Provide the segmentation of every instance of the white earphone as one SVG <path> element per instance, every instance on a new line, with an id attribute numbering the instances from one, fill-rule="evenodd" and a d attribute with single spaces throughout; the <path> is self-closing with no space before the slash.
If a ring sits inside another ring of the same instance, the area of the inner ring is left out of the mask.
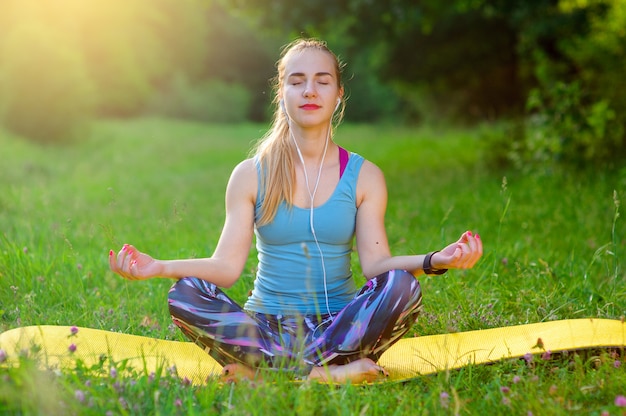
<path id="1" fill-rule="evenodd" d="M 297 151 L 298 156 L 302 165 L 305 180 L 306 184 L 306 188 L 310 198 L 309 217 L 309 223 L 311 232 L 317 249 L 320 255 L 321 265 L 322 270 L 326 310 L 329 316 L 333 317 L 329 306 L 329 300 L 327 284 L 327 276 L 323 251 L 317 237 L 314 225 L 314 201 L 320 181 L 324 162 L 327 152 L 330 139 L 330 126 L 327 133 L 326 141 L 313 190 L 309 189 L 309 180 L 305 165 L 304 159 L 293 131 L 291 127 L 291 119 L 286 110 L 283 99 L 278 102 L 287 119 L 287 122 L 289 126 L 289 133 L 293 141 Z M 333 113 L 337 110 L 341 102 L 341 98 L 338 98 L 336 106 Z"/>

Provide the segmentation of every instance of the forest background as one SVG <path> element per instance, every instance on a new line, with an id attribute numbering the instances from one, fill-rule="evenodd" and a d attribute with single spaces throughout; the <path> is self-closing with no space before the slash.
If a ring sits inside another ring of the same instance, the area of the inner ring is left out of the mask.
<path id="1" fill-rule="evenodd" d="M 626 67 L 626 0 L 456 0 L 445 2 L 430 0 L 338 0 L 325 3 L 276 0 L 124 0 L 71 0 L 37 1 L 3 0 L 0 6 L 0 126 L 17 135 L 43 142 L 58 142 L 83 138 L 92 120 L 99 118 L 127 118 L 150 115 L 223 123 L 267 120 L 271 95 L 269 84 L 280 47 L 299 35 L 321 37 L 347 64 L 345 71 L 349 103 L 346 116 L 347 122 L 438 123 L 497 123 L 499 127 L 486 134 L 490 160 L 497 165 L 511 165 L 530 170 L 548 163 L 571 164 L 578 167 L 592 163 L 614 164 L 625 156 L 626 97 L 624 71 Z"/>

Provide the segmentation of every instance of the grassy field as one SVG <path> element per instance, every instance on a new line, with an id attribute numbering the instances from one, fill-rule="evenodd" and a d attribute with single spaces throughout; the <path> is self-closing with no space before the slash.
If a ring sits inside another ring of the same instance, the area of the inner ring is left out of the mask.
<path id="1" fill-rule="evenodd" d="M 129 242 L 160 258 L 200 257 L 212 254 L 223 222 L 223 195 L 230 170 L 247 155 L 251 143 L 265 131 L 262 125 L 212 126 L 152 119 L 100 123 L 87 140 L 73 146 L 43 147 L 0 133 L 0 331 L 35 324 L 75 325 L 168 339 L 184 339 L 171 323 L 165 302 L 171 280 L 125 281 L 108 271 L 107 252 Z M 390 197 L 387 220 L 390 244 L 395 254 L 424 253 L 456 239 L 467 228 L 481 234 L 486 253 L 476 268 L 423 279 L 424 311 L 410 335 L 424 335 L 571 318 L 595 317 L 618 319 L 626 314 L 626 278 L 623 261 L 626 250 L 626 225 L 618 213 L 626 191 L 626 168 L 613 173 L 591 168 L 585 172 L 549 170 L 533 175 L 487 169 L 482 157 L 481 129 L 464 130 L 345 125 L 340 128 L 335 141 L 377 163 L 386 173 Z M 347 385 L 335 387 L 312 384 L 295 385 L 280 380 L 259 384 L 189 386 L 169 374 L 156 378 L 140 373 L 130 378 L 99 377 L 92 368 L 61 374 L 36 370 L 33 361 L 24 355 L 18 365 L 0 367 L 0 413 L 37 414 L 300 414 L 304 415 L 475 414 L 623 414 L 626 389 L 625 353 L 601 351 L 534 360 L 531 365 L 520 359 L 487 366 L 472 366 L 406 382 L 362 387 Z M 253 250 L 242 278 L 227 293 L 242 302 L 254 280 L 255 254 Z M 358 260 L 355 255 L 353 266 L 359 280 Z"/>

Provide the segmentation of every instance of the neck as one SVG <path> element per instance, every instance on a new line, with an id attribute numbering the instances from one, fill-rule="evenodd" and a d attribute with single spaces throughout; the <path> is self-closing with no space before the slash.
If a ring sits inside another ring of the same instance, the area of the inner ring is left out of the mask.
<path id="1" fill-rule="evenodd" d="M 291 139 L 297 146 L 303 158 L 308 161 L 309 160 L 319 161 L 322 157 L 334 144 L 330 136 L 330 131 L 327 129 L 313 131 L 304 129 L 294 129 L 291 134 Z"/>

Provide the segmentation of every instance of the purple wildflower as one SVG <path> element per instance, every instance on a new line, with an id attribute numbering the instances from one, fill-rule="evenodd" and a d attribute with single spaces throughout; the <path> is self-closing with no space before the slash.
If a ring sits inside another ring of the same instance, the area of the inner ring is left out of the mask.
<path id="1" fill-rule="evenodd" d="M 512 381 L 513 381 L 514 384 L 516 384 L 520 382 L 521 380 L 520 376 L 516 375 L 517 376 L 514 376 Z"/>
<path id="2" fill-rule="evenodd" d="M 118 401 L 121 407 L 126 410 L 127 409 L 129 408 L 128 404 L 124 397 L 119 397 Z"/>
<path id="3" fill-rule="evenodd" d="M 440 393 L 440 405 L 444 408 L 448 408 L 449 404 L 449 395 L 446 391 Z"/>
<path id="4" fill-rule="evenodd" d="M 78 328 L 76 326 L 72 326 L 70 329 L 70 332 L 72 336 L 77 334 L 78 332 Z"/>
<path id="5" fill-rule="evenodd" d="M 7 359 L 7 354 L 4 349 L 0 349 L 0 363 L 2 363 L 6 361 Z"/>
<path id="6" fill-rule="evenodd" d="M 181 399 L 179 398 L 177 398 L 175 402 L 175 406 L 178 407 L 182 407 L 182 403 L 183 404 Z"/>
<path id="7" fill-rule="evenodd" d="M 615 360 L 613 364 L 614 368 L 620 368 L 622 363 L 621 362 L 620 360 Z"/>
<path id="8" fill-rule="evenodd" d="M 85 399 L 85 393 L 81 390 L 76 390 L 74 395 L 77 401 L 81 403 L 83 403 Z"/>
<path id="9" fill-rule="evenodd" d="M 532 353 L 528 352 L 523 357 L 525 361 L 529 364 L 532 362 L 533 358 L 533 357 Z"/>
<path id="10" fill-rule="evenodd" d="M 510 392 L 510 388 L 507 386 L 502 386 L 501 385 L 500 390 L 503 394 L 508 394 Z"/>
<path id="11" fill-rule="evenodd" d="M 74 343 L 73 343 L 69 345 L 68 349 L 70 353 L 74 353 L 76 351 L 77 347 Z"/>
<path id="12" fill-rule="evenodd" d="M 542 360 L 544 360 L 546 361 L 551 359 L 551 352 L 549 349 L 542 354 Z"/>
<path id="13" fill-rule="evenodd" d="M 115 367 L 111 367 L 110 372 L 110 377 L 112 378 L 116 378 L 117 376 L 117 371 Z"/>
<path id="14" fill-rule="evenodd" d="M 511 401 L 509 397 L 503 397 L 502 402 L 503 405 L 509 406 L 511 403 Z"/>
<path id="15" fill-rule="evenodd" d="M 626 407 L 626 397 L 622 395 L 618 395 L 615 399 L 615 406 L 620 407 Z"/>

